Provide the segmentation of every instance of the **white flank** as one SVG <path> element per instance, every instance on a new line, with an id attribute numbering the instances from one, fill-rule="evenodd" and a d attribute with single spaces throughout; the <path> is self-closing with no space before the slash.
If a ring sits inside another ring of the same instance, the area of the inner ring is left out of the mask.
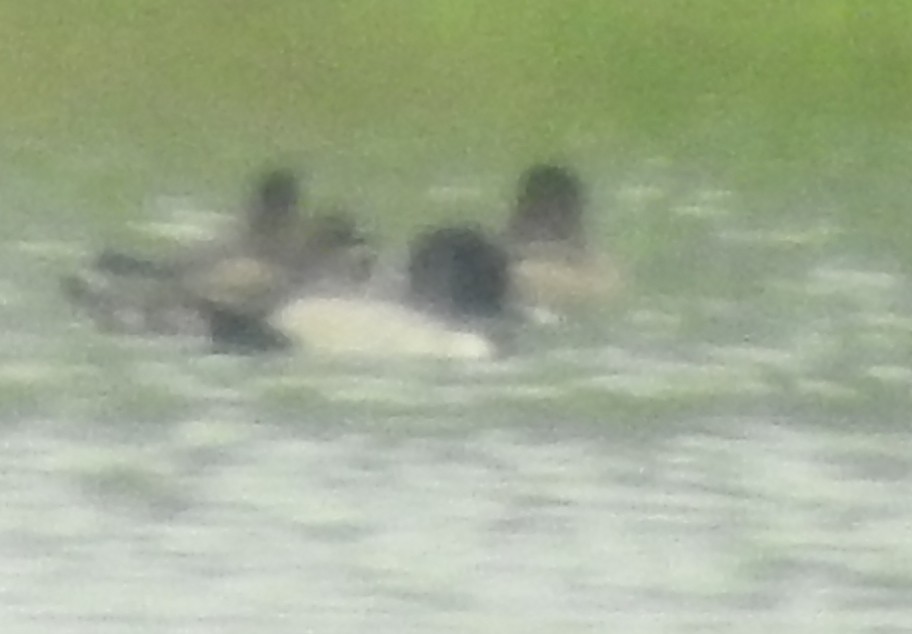
<path id="1" fill-rule="evenodd" d="M 469 331 L 455 329 L 445 323 L 396 303 L 365 298 L 338 298 L 313 297 L 296 300 L 279 311 L 271 320 L 272 325 L 280 331 L 310 349 L 334 353 L 383 357 L 405 356 L 462 359 L 489 359 L 495 355 L 494 346 L 485 336 Z"/>

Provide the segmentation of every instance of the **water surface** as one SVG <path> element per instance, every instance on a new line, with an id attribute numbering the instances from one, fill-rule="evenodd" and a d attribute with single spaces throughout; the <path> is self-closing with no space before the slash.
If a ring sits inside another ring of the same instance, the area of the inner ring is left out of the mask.
<path id="1" fill-rule="evenodd" d="M 0 2 L 5 83 L 0 176 L 0 630 L 14 632 L 585 632 L 903 632 L 911 628 L 912 567 L 908 412 L 912 406 L 908 209 L 912 147 L 906 124 L 907 12 L 845 1 L 773 6 L 761 17 L 749 3 L 712 3 L 685 13 L 682 3 L 539 3 L 392 3 L 381 11 L 350 3 L 270 3 L 268 9 L 136 2 L 127 10 L 99 0 L 74 13 L 46 3 Z M 576 165 L 590 187 L 593 244 L 625 265 L 630 285 L 622 300 L 573 315 L 563 324 L 525 329 L 516 356 L 486 364 L 339 360 L 301 353 L 289 357 L 239 358 L 209 354 L 205 341 L 116 337 L 98 332 L 61 301 L 57 278 L 107 243 L 159 253 L 226 222 L 255 170 L 277 160 L 307 171 L 314 201 L 347 205 L 395 252 L 419 226 L 457 216 L 500 227 L 520 168 L 548 156 Z"/>

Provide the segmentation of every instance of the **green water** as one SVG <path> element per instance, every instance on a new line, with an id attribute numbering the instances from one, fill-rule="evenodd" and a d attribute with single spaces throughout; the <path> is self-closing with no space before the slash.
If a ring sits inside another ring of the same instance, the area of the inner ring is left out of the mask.
<path id="1" fill-rule="evenodd" d="M 5 322 L 9 329 L 9 358 L 28 367 L 8 370 L 4 396 L 20 416 L 133 409 L 137 417 L 192 415 L 199 395 L 140 380 L 134 395 L 129 370 L 112 402 L 86 396 L 104 388 L 108 358 L 128 369 L 135 360 L 124 343 L 93 332 L 60 305 L 55 278 L 104 243 L 165 250 L 150 226 L 192 224 L 195 212 L 235 209 L 251 175 L 265 164 L 288 163 L 307 172 L 314 200 L 347 206 L 394 252 L 418 226 L 454 218 L 477 219 L 494 228 L 502 226 L 518 172 L 532 161 L 554 157 L 576 166 L 591 190 L 593 243 L 623 263 L 631 289 L 623 301 L 553 332 L 530 335 L 531 376 L 509 376 L 498 399 L 480 398 L 482 412 L 526 410 L 507 393 L 515 378 L 540 388 L 557 379 L 570 387 L 553 412 L 571 402 L 582 418 L 607 407 L 645 417 L 652 411 L 713 410 L 721 403 L 739 412 L 794 400 L 812 410 L 896 413 L 907 403 L 908 306 L 912 133 L 908 125 L 912 45 L 906 36 L 912 11 L 899 3 L 822 0 L 802 2 L 430 2 L 424 3 L 272 2 L 255 5 L 199 0 L 195 2 L 0 3 L 0 76 L 5 88 L 0 105 L 0 193 L 3 197 Z M 629 345 L 631 358 L 607 362 L 632 374 L 608 388 L 587 384 L 589 374 L 607 372 L 590 349 Z M 322 389 L 278 382 L 250 407 L 290 401 L 292 409 Z M 47 389 L 32 366 L 62 361 L 60 402 L 40 397 Z M 535 360 L 555 346 L 583 356 L 568 366 Z M 188 352 L 167 346 L 147 352 L 167 367 Z M 708 368 L 662 366 L 668 359 L 721 364 Z M 340 381 L 355 384 L 365 376 L 342 369 Z M 636 352 L 659 357 L 635 368 Z M 212 380 L 229 390 L 237 374 Z M 792 355 L 785 364 L 762 355 Z"/>
<path id="2" fill-rule="evenodd" d="M 242 177 L 269 159 L 296 162 L 318 173 L 315 186 L 329 197 L 347 196 L 372 179 L 388 177 L 427 183 L 437 170 L 486 169 L 501 196 L 520 167 L 538 158 L 561 157 L 596 172 L 608 163 L 628 169 L 643 157 L 658 157 L 706 169 L 723 183 L 786 198 L 758 212 L 810 215 L 813 209 L 793 209 L 794 200 L 815 189 L 830 192 L 841 203 L 826 209 L 866 239 L 884 242 L 904 257 L 910 233 L 905 208 L 912 99 L 912 10 L 899 3 L 828 0 L 800 2 L 683 1 L 619 2 L 387 2 L 375 5 L 350 2 L 273 2 L 257 5 L 200 0 L 196 2 L 141 1 L 127 4 L 99 0 L 76 4 L 0 2 L 0 74 L 4 87 L 0 124 L 14 149 L 18 139 L 32 149 L 8 150 L 14 163 L 49 160 L 33 147 L 37 137 L 48 152 L 80 149 L 91 162 L 107 164 L 73 184 L 57 173 L 70 205 L 90 216 L 129 215 L 149 191 L 191 191 L 232 200 Z M 394 234 L 413 225 L 417 214 L 413 200 L 365 201 Z"/>
<path id="3" fill-rule="evenodd" d="M 912 395 L 911 181 L 912 9 L 901 2 L 717 0 L 444 2 L 87 0 L 0 3 L 0 508 L 0 631 L 112 631 L 566 632 L 614 630 L 629 632 L 903 632 L 912 627 L 908 497 L 912 486 L 908 424 Z M 501 227 L 521 168 L 550 157 L 575 165 L 590 189 L 592 244 L 616 258 L 627 272 L 628 292 L 617 304 L 582 312 L 556 327 L 523 331 L 515 358 L 479 365 L 346 361 L 302 355 L 271 359 L 211 356 L 203 342 L 112 337 L 73 314 L 59 296 L 56 279 L 105 244 L 165 251 L 168 231 L 192 229 L 236 209 L 252 175 L 265 164 L 288 163 L 306 173 L 314 201 L 347 206 L 394 253 L 420 225 L 459 217 Z"/>
<path id="4" fill-rule="evenodd" d="M 674 137 L 691 124 L 722 113 L 785 119 L 833 116 L 903 124 L 910 108 L 908 76 L 912 48 L 906 36 L 911 12 L 900 3 L 869 3 L 858 0 L 810 0 L 803 3 L 669 0 L 638 3 L 584 1 L 386 3 L 372 7 L 352 2 L 272 2 L 262 6 L 227 5 L 211 0 L 192 3 L 142 1 L 129 5 L 95 0 L 68 9 L 55 3 L 3 3 L 4 75 L 10 95 L 3 106 L 7 115 L 71 126 L 81 120 L 94 128 L 107 116 L 115 124 L 165 126 L 242 117 L 245 121 L 298 118 L 316 125 L 414 125 L 415 118 L 439 132 L 451 126 L 489 124 L 537 136 L 549 131 L 555 144 L 568 130 L 591 127 L 661 131 Z"/>

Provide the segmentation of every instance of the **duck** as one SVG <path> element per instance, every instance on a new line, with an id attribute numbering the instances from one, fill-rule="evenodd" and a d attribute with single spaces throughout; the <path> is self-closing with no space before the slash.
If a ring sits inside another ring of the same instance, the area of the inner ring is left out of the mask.
<path id="1" fill-rule="evenodd" d="M 616 265 L 606 256 L 593 253 L 586 239 L 584 188 L 578 175 L 568 167 L 552 163 L 539 163 L 528 168 L 520 175 L 515 202 L 503 235 L 511 260 L 511 270 L 518 296 L 525 305 L 549 312 L 560 312 L 587 304 L 604 303 L 616 297 L 622 288 L 622 278 Z"/>
<path id="2" fill-rule="evenodd" d="M 425 230 L 412 240 L 409 250 L 404 287 L 395 292 L 323 293 L 300 296 L 287 302 L 267 318 L 251 327 L 250 321 L 243 321 L 237 329 L 213 327 L 212 335 L 217 344 L 239 339 L 244 346 L 259 339 L 330 356 L 365 357 L 397 357 L 463 360 L 488 360 L 500 357 L 510 351 L 513 339 L 509 305 L 511 290 L 508 254 L 501 244 L 476 226 L 453 224 Z"/>
<path id="3" fill-rule="evenodd" d="M 162 259 L 155 259 L 106 248 L 83 270 L 64 276 L 61 282 L 65 296 L 104 330 L 137 334 L 198 334 L 208 336 L 212 321 L 225 314 L 253 319 L 269 313 L 286 294 L 305 285 L 355 284 L 366 278 L 373 258 L 367 240 L 349 214 L 337 211 L 302 219 L 298 211 L 300 194 L 297 177 L 290 170 L 278 169 L 264 172 L 256 182 L 246 208 L 244 221 L 236 234 L 193 251 Z"/>

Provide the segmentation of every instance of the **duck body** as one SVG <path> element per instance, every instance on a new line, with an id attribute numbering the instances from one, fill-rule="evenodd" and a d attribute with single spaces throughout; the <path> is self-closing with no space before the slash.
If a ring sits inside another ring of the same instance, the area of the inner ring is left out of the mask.
<path id="1" fill-rule="evenodd" d="M 511 269 L 519 299 L 530 306 L 560 311 L 588 304 L 605 303 L 616 297 L 622 286 L 622 279 L 617 267 L 607 256 L 592 253 L 585 239 L 585 197 L 580 179 L 567 168 L 549 164 L 534 165 L 524 172 L 520 179 L 516 201 L 504 235 L 511 258 Z"/>
<path id="2" fill-rule="evenodd" d="M 339 213 L 301 220 L 298 214 L 298 186 L 293 174 L 280 170 L 266 173 L 258 182 L 248 207 L 246 223 L 238 235 L 170 258 L 158 260 L 105 249 L 87 268 L 62 278 L 64 294 L 103 329 L 134 334 L 207 334 L 213 325 L 219 330 L 255 332 L 254 324 L 272 312 L 287 295 L 304 285 L 333 285 L 365 278 L 371 263 L 365 241 L 349 218 Z"/>
<path id="3" fill-rule="evenodd" d="M 287 302 L 266 320 L 270 328 L 304 350 L 337 356 L 430 358 L 472 360 L 492 359 L 504 353 L 510 329 L 505 309 L 509 293 L 508 257 L 501 247 L 474 227 L 454 226 L 427 231 L 414 240 L 410 253 L 405 287 L 379 296 L 363 293 L 301 296 Z"/>
<path id="4" fill-rule="evenodd" d="M 588 253 L 570 252 L 559 245 L 545 244 L 541 245 L 526 245 L 514 255 L 511 267 L 518 295 L 525 304 L 562 311 L 584 306 L 609 303 L 618 296 L 623 287 L 622 277 L 615 263 L 605 256 Z"/>
<path id="5" fill-rule="evenodd" d="M 198 309 L 177 283 L 177 272 L 167 264 L 124 253 L 105 250 L 88 267 L 61 278 L 61 288 L 66 298 L 82 313 L 87 316 L 102 330 L 126 334 L 199 335 L 206 333 L 206 322 L 199 314 Z"/>
<path id="6" fill-rule="evenodd" d="M 491 359 L 498 355 L 498 348 L 494 341 L 483 332 L 464 325 L 452 323 L 399 302 L 369 297 L 329 297 L 313 296 L 294 301 L 285 306 L 268 320 L 275 330 L 306 350 L 337 356 L 443 358 L 471 360 Z"/>

